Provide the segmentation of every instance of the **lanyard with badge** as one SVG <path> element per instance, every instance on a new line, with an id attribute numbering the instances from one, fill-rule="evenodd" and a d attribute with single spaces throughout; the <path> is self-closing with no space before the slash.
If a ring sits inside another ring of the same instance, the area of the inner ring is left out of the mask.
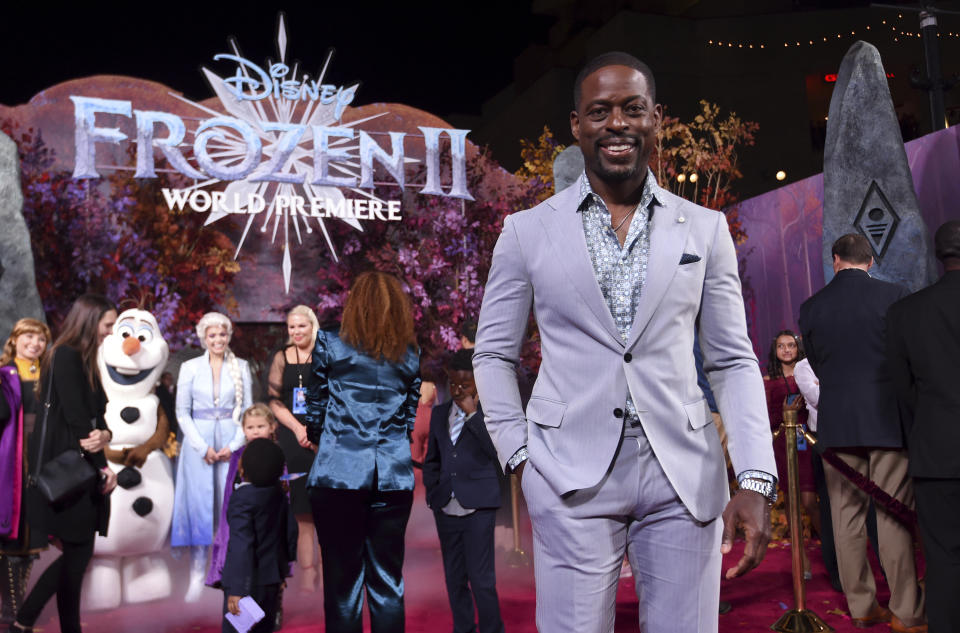
<path id="1" fill-rule="evenodd" d="M 298 386 L 293 388 L 292 409 L 292 414 L 307 414 L 306 401 L 306 390 L 303 385 L 303 378 L 302 365 L 299 358 L 299 348 L 294 344 L 297 363 Z"/>

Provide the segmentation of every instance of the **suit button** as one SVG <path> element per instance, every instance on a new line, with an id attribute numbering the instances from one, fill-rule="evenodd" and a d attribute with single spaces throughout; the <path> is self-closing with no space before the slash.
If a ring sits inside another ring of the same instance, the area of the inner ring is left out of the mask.
<path id="1" fill-rule="evenodd" d="M 623 357 L 625 362 L 630 363 L 632 360 L 632 354 L 628 352 L 626 353 L 625 353 Z"/>
<path id="2" fill-rule="evenodd" d="M 622 418 L 624 414 L 623 410 L 620 408 L 614 408 L 613 413 L 614 417 L 618 418 Z"/>
<path id="3" fill-rule="evenodd" d="M 456 472 L 452 472 L 451 475 L 453 477 L 457 476 L 456 475 Z"/>
<path id="4" fill-rule="evenodd" d="M 455 458 L 457 457 L 457 453 L 455 451 L 452 453 L 452 457 Z"/>

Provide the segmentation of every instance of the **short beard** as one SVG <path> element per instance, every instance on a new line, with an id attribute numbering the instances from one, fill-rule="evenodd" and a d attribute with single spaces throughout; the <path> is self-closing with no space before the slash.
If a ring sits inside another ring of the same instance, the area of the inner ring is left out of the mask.
<path id="1" fill-rule="evenodd" d="M 595 143 L 594 163 L 593 170 L 602 181 L 610 183 L 620 183 L 628 181 L 641 174 L 646 166 L 646 162 L 643 159 L 643 151 L 638 153 L 637 161 L 632 165 L 617 165 L 613 167 L 609 167 L 604 165 L 601 158 L 601 144 L 602 138 Z"/>
<path id="2" fill-rule="evenodd" d="M 641 173 L 642 167 L 638 163 L 625 169 L 613 170 L 606 167 L 598 160 L 595 171 L 598 176 L 605 182 L 614 183 L 626 182 L 632 179 Z"/>

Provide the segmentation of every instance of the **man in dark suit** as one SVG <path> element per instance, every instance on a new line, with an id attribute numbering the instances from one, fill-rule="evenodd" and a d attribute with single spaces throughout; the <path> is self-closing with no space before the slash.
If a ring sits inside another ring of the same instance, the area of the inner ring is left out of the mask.
<path id="1" fill-rule="evenodd" d="M 504 631 L 495 584 L 494 543 L 495 514 L 501 502 L 499 479 L 502 475 L 495 449 L 487 432 L 477 396 L 472 367 L 473 349 L 461 349 L 452 357 L 448 370 L 452 401 L 436 406 L 432 411 L 428 448 L 423 467 L 427 503 L 433 509 L 441 545 L 447 590 L 454 621 L 454 633 L 500 633 Z M 475 622 L 474 600 L 478 617 Z"/>
<path id="2" fill-rule="evenodd" d="M 870 245 L 861 234 L 848 234 L 839 238 L 832 246 L 834 277 L 829 284 L 801 305 L 799 319 L 805 350 L 821 386 L 818 413 L 818 441 L 886 492 L 909 506 L 913 505 L 913 492 L 907 474 L 907 463 L 892 385 L 886 359 L 886 313 L 891 304 L 908 294 L 903 287 L 869 277 L 868 271 L 874 263 Z M 867 535 L 865 525 L 870 498 L 830 465 L 824 464 L 841 582 L 854 624 L 863 627 L 890 620 L 892 631 L 925 632 L 923 597 L 917 583 L 911 532 L 882 508 L 877 508 L 877 524 L 880 547 L 879 555 L 890 586 L 889 610 L 877 604 L 874 578 L 866 554 Z"/>
<path id="3" fill-rule="evenodd" d="M 289 565 L 296 557 L 297 533 L 298 529 L 285 494 L 279 483 L 284 467 L 284 458 L 281 448 L 270 439 L 253 439 L 244 449 L 240 467 L 244 482 L 231 494 L 227 510 L 227 517 L 230 533 L 221 582 L 224 593 L 224 613 L 239 614 L 239 600 L 245 596 L 251 596 L 266 614 L 250 631 L 254 633 L 272 633 L 275 624 L 280 587 L 289 572 Z M 224 618 L 222 627 L 223 633 L 234 632 L 234 627 Z"/>
<path id="4" fill-rule="evenodd" d="M 909 460 L 909 472 L 913 482 L 927 563 L 926 584 L 927 615 L 931 630 L 940 633 L 960 632 L 960 546 L 960 460 L 957 456 L 960 443 L 960 350 L 960 221 L 950 221 L 940 226 L 935 236 L 936 257 L 943 263 L 944 275 L 937 283 L 894 304 L 887 314 L 890 369 L 903 414 Z"/>

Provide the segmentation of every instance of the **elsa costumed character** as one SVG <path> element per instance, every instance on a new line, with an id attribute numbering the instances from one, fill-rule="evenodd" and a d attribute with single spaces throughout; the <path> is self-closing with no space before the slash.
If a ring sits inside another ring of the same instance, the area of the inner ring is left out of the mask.
<path id="1" fill-rule="evenodd" d="M 221 508 L 230 456 L 245 443 L 239 420 L 241 412 L 252 404 L 251 374 L 247 362 L 237 358 L 228 346 L 233 329 L 230 320 L 222 314 L 211 311 L 202 317 L 196 328 L 201 345 L 206 351 L 202 356 L 184 362 L 180 367 L 176 401 L 176 413 L 183 435 L 183 445 L 178 462 L 171 539 L 171 547 L 191 547 L 191 568 L 189 585 L 184 600 L 190 603 L 198 600 L 203 589 L 208 555 Z"/>

